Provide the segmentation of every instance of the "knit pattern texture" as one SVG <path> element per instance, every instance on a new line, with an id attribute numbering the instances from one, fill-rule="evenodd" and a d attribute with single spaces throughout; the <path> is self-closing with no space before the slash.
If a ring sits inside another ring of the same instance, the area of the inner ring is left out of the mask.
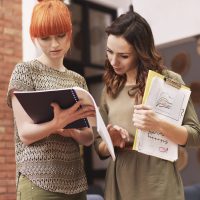
<path id="1" fill-rule="evenodd" d="M 30 145 L 23 144 L 19 137 L 17 128 L 14 119 L 15 131 L 15 146 L 17 170 L 17 181 L 20 174 L 23 174 L 35 184 L 43 189 L 54 192 L 58 192 L 68 194 L 73 194 L 81 192 L 87 189 L 87 183 L 86 176 L 84 171 L 82 159 L 80 155 L 80 151 L 79 144 L 71 138 L 64 137 L 58 134 L 54 134 Z M 9 106 L 12 107 L 11 102 L 11 95 L 14 90 L 25 90 L 23 91 L 56 89 L 67 88 L 77 86 L 87 90 L 85 79 L 80 75 L 72 71 L 67 69 L 63 73 L 53 68 L 48 67 L 35 59 L 31 61 L 17 64 L 14 69 L 11 77 L 8 89 L 7 100 Z"/>

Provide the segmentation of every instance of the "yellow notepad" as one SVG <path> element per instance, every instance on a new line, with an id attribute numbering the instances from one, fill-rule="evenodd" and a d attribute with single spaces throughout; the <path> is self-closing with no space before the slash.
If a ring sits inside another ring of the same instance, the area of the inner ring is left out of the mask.
<path id="1" fill-rule="evenodd" d="M 143 104 L 150 105 L 154 111 L 158 114 L 160 118 L 164 119 L 174 124 L 181 125 L 187 105 L 191 92 L 189 88 L 171 79 L 160 74 L 150 70 L 148 74 L 145 90 L 143 98 Z M 161 158 L 167 160 L 172 161 L 172 162 L 178 159 L 178 145 L 171 141 L 162 134 L 158 132 L 144 131 L 137 129 L 134 142 L 133 149 L 139 152 L 149 155 Z"/>

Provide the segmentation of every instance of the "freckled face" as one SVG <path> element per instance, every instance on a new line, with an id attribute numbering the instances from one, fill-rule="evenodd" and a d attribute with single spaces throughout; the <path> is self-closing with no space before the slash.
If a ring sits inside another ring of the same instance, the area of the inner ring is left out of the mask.
<path id="1" fill-rule="evenodd" d="M 107 55 L 108 59 L 114 70 L 116 74 L 121 75 L 126 74 L 136 68 L 136 53 L 132 45 L 131 45 L 121 36 L 110 35 L 108 36 L 107 45 Z"/>

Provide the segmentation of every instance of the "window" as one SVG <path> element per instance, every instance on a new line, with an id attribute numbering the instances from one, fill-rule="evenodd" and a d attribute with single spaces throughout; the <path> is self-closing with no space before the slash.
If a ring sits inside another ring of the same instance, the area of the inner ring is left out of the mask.
<path id="1" fill-rule="evenodd" d="M 104 66 L 106 51 L 106 42 L 107 36 L 105 32 L 105 28 L 116 18 L 117 14 L 116 10 L 86 1 L 72 0 L 70 5 L 70 9 L 72 13 L 73 30 L 71 48 L 64 60 L 64 64 L 68 69 L 72 69 L 85 77 L 90 91 L 96 101 L 97 105 L 99 101 L 102 88 L 102 76 L 104 72 Z M 105 173 L 105 168 L 102 160 L 101 163 L 103 166 L 102 168 L 96 167 L 96 163 L 97 165 L 99 160 L 91 147 L 84 147 L 84 151 L 83 156 L 84 156 L 85 168 L 89 184 L 94 183 L 95 179 L 104 179 Z"/>

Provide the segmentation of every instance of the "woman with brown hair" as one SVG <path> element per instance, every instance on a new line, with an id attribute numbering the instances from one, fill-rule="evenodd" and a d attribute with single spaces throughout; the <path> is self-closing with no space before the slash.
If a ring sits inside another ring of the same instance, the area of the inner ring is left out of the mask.
<path id="1" fill-rule="evenodd" d="M 149 70 L 153 70 L 164 75 L 168 75 L 171 78 L 181 83 L 184 83 L 179 75 L 164 68 L 161 57 L 154 46 L 154 41 L 151 29 L 146 20 L 140 15 L 132 10 L 118 17 L 106 30 L 108 35 L 107 44 L 107 57 L 105 65 L 105 72 L 104 76 L 105 86 L 103 90 L 100 108 L 101 113 L 107 126 L 114 146 L 115 146 L 116 160 L 114 163 L 111 159 L 107 171 L 105 189 L 105 200 L 184 200 L 184 195 L 182 181 L 175 163 L 155 157 L 143 154 L 132 150 L 136 128 L 143 130 L 148 130 L 160 132 L 178 145 L 200 145 L 200 131 L 198 119 L 195 113 L 191 100 L 189 101 L 182 126 L 176 126 L 164 120 L 160 119 L 152 109 L 148 106 L 141 104 L 144 92 L 147 75 Z M 95 147 L 97 152 L 102 159 L 110 156 L 106 145 L 99 136 L 95 140 Z"/>
<path id="2" fill-rule="evenodd" d="M 18 90 L 23 90 L 27 91 L 34 90 L 40 90 L 57 89 L 78 86 L 87 89 L 85 79 L 80 75 L 66 68 L 63 64 L 64 57 L 70 47 L 72 28 L 70 13 L 67 7 L 62 1 L 56 0 L 41 0 L 35 6 L 33 10 L 30 28 L 30 35 L 33 41 L 41 50 L 42 54 L 34 60 L 17 64 L 14 69 L 11 77 L 8 92 L 8 104 L 13 110 L 15 122 L 15 138 L 17 174 L 17 200 L 30 200 L 34 199 L 41 200 L 52 199 L 61 200 L 68 200 L 75 199 L 86 200 L 87 181 L 80 153 L 79 144 L 88 145 L 92 144 L 93 140 L 93 134 L 91 128 L 77 129 L 62 129 L 67 125 L 76 120 L 82 118 L 95 115 L 95 109 L 91 106 L 84 106 L 84 109 L 79 109 L 82 101 L 79 101 L 73 106 L 68 109 L 61 109 L 58 104 L 52 102 L 54 117 L 51 121 L 39 124 L 35 124 L 25 112 L 15 96 L 13 95 L 13 91 Z"/>

